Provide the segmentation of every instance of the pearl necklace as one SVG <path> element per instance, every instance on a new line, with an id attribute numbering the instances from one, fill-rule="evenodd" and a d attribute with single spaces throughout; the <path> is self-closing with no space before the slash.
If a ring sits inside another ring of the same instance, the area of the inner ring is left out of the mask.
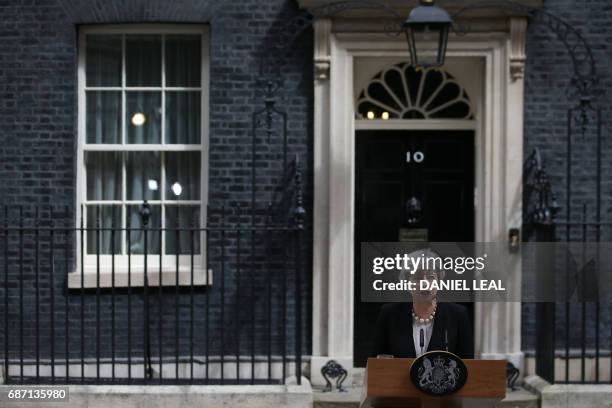
<path id="1" fill-rule="evenodd" d="M 431 314 L 426 318 L 420 318 L 414 311 L 414 307 L 412 310 L 412 316 L 414 321 L 421 324 L 427 324 L 433 321 L 435 317 L 437 306 L 437 304 L 434 304 L 434 308 Z"/>

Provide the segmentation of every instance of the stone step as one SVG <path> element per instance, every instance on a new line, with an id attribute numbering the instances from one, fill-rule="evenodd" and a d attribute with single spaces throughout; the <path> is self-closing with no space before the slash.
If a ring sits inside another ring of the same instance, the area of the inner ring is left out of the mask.
<path id="1" fill-rule="evenodd" d="M 325 392 L 318 390 L 313 390 L 314 408 L 358 408 L 361 397 L 361 387 L 352 387 L 345 392 L 339 392 L 335 391 L 331 392 Z"/>
<path id="2" fill-rule="evenodd" d="M 361 396 L 361 387 L 352 387 L 345 392 L 324 392 L 320 390 L 314 390 L 314 408 L 358 408 Z M 494 406 L 497 408 L 539 408 L 539 401 L 536 395 L 524 389 L 519 389 L 515 391 L 508 391 L 505 399 Z"/>

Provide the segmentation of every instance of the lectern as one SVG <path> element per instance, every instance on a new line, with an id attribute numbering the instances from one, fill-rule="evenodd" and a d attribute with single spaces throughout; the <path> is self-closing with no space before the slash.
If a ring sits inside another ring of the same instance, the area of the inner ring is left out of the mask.
<path id="1" fill-rule="evenodd" d="M 360 408 L 415 408 L 480 407 L 492 407 L 498 401 L 505 397 L 506 389 L 506 360 L 463 360 L 468 372 L 467 380 L 464 386 L 452 395 L 440 397 L 427 395 L 419 390 L 411 381 L 410 371 L 414 359 L 398 358 L 369 358 L 367 364 Z"/>

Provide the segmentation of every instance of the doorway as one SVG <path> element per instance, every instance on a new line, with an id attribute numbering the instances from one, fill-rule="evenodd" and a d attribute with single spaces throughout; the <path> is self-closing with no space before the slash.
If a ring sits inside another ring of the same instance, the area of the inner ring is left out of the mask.
<path id="1" fill-rule="evenodd" d="M 433 242 L 474 242 L 475 134 L 470 130 L 357 130 L 356 135 L 355 223 L 354 336 L 354 363 L 356 367 L 364 367 L 372 346 L 372 331 L 382 303 L 362 303 L 360 297 L 360 243 L 366 242 L 428 241 Z M 469 304 L 470 316 L 474 305 Z"/>

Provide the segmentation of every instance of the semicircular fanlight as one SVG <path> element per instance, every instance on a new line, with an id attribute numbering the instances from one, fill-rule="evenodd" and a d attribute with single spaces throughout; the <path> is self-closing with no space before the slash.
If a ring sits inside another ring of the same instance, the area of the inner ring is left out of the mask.
<path id="1" fill-rule="evenodd" d="M 378 73 L 359 94 L 356 109 L 358 119 L 402 119 L 406 120 L 425 119 L 474 119 L 469 97 L 464 89 L 451 74 L 439 68 L 434 67 L 421 69 L 416 69 L 408 63 L 401 63 L 389 67 Z"/>

